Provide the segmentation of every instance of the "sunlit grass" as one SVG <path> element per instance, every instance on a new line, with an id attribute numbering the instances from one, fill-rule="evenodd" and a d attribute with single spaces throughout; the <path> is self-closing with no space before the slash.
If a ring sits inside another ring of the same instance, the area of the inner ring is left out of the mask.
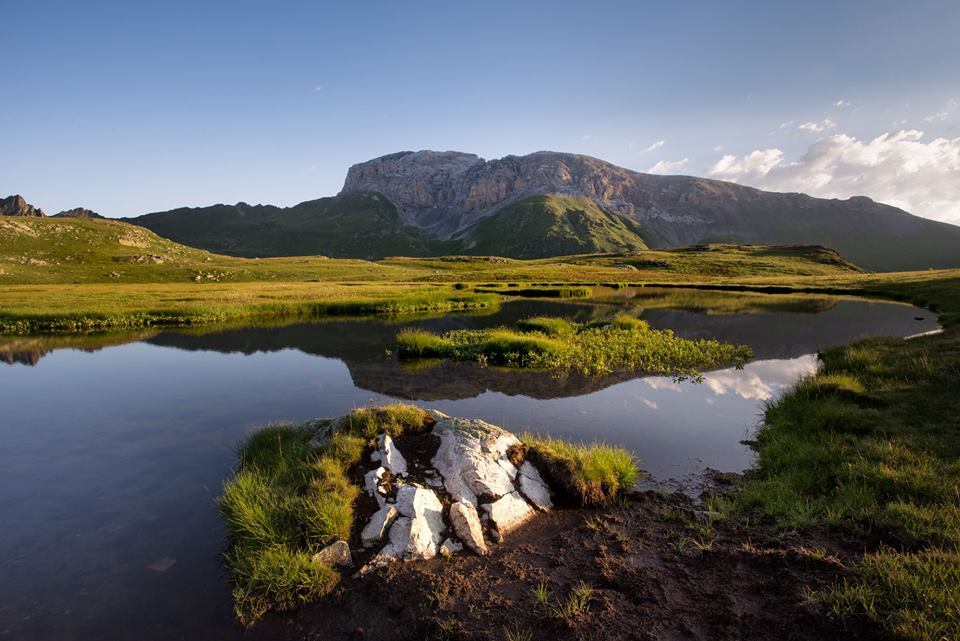
<path id="1" fill-rule="evenodd" d="M 572 442 L 552 437 L 525 433 L 519 438 L 528 449 L 526 454 L 553 486 L 562 489 L 567 496 L 581 505 L 602 505 L 619 497 L 637 482 L 640 472 L 635 457 L 625 448 L 599 443 L 585 444 Z"/>
<path id="2" fill-rule="evenodd" d="M 397 335 L 398 354 L 403 358 L 440 357 L 511 367 L 578 371 L 587 375 L 600 375 L 619 369 L 624 369 L 681 376 L 697 376 L 701 370 L 726 365 L 742 366 L 752 355 L 750 348 L 711 340 L 690 340 L 676 337 L 671 330 L 653 331 L 644 321 L 625 315 L 619 315 L 609 323 L 576 324 L 559 318 L 536 317 L 519 322 L 516 329 L 500 328 L 473 330 L 455 330 L 439 335 L 416 329 L 406 329 Z"/>

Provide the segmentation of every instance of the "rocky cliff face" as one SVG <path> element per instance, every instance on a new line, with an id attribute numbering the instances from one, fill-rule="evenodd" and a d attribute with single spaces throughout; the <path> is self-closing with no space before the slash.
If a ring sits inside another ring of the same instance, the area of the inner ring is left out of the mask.
<path id="1" fill-rule="evenodd" d="M 38 217 L 42 217 L 45 215 L 42 210 L 26 202 L 22 196 L 18 195 L 14 195 L 0 200 L 0 216 Z"/>
<path id="2" fill-rule="evenodd" d="M 470 153 L 422 151 L 392 154 L 350 167 L 341 195 L 358 192 L 380 192 L 395 205 L 403 221 L 443 238 L 467 238 L 478 222 L 527 196 L 554 194 L 586 198 L 603 209 L 636 223 L 644 230 L 643 238 L 651 248 L 720 241 L 759 244 L 817 244 L 831 247 L 864 267 L 876 269 L 906 269 L 960 265 L 960 228 L 913 216 L 902 210 L 859 197 L 843 200 L 814 198 L 803 194 L 767 192 L 732 183 L 685 176 L 664 176 L 639 173 L 588 156 L 551 152 L 542 152 L 487 161 Z"/>

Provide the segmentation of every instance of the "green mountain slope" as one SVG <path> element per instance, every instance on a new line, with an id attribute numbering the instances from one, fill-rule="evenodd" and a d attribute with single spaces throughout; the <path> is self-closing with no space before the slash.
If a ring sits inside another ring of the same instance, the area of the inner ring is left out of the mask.
<path id="1" fill-rule="evenodd" d="M 197 208 L 182 208 L 123 220 L 147 228 L 164 237 L 177 242 L 223 254 L 243 257 L 321 255 L 337 257 L 377 258 L 393 255 L 424 256 L 442 250 L 442 246 L 418 229 L 402 225 L 394 205 L 378 194 L 351 194 L 304 202 L 289 208 L 241 203 Z"/>
<path id="2" fill-rule="evenodd" d="M 199 283 L 208 284 L 253 281 L 306 281 L 338 279 L 404 278 L 403 270 L 362 260 L 332 260 L 315 257 L 283 257 L 258 260 L 219 255 L 173 242 L 145 228 L 110 219 L 38 217 L 0 217 L 0 284 L 83 283 Z"/>
<path id="3" fill-rule="evenodd" d="M 588 253 L 617 252 L 631 252 L 647 248 L 637 224 L 602 209 L 588 199 L 556 195 L 545 195 L 527 198 L 507 207 L 484 219 L 468 231 L 463 239 L 463 253 L 478 255 L 497 255 L 525 259 Z"/>

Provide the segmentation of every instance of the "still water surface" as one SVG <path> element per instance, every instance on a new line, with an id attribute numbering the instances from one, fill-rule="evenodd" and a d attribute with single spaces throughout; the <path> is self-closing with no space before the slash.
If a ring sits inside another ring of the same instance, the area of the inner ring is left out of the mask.
<path id="1" fill-rule="evenodd" d="M 907 336 L 937 328 L 933 314 L 907 305 L 824 297 L 792 297 L 644 288 L 601 292 L 591 301 L 516 300 L 491 313 L 389 321 L 369 319 L 183 331 L 149 331 L 123 335 L 16 339 L 0 337 L 0 640 L 117 639 L 252 639 L 233 622 L 228 580 L 221 566 L 225 532 L 213 503 L 235 460 L 233 447 L 245 435 L 266 422 L 339 415 L 356 406 L 402 398 L 455 415 L 483 418 L 517 432 L 526 429 L 579 440 L 601 440 L 630 447 L 657 481 L 689 486 L 703 468 L 740 472 L 752 463 L 751 451 L 740 441 L 752 437 L 764 402 L 816 367 L 816 350 L 868 336 Z M 387 353 L 399 328 L 412 325 L 438 330 L 506 324 L 536 314 L 560 315 L 576 320 L 603 319 L 624 310 L 685 337 L 710 337 L 751 345 L 756 359 L 742 368 L 708 372 L 701 384 L 624 373 L 597 378 L 506 371 L 453 362 L 424 367 L 403 366 Z"/>

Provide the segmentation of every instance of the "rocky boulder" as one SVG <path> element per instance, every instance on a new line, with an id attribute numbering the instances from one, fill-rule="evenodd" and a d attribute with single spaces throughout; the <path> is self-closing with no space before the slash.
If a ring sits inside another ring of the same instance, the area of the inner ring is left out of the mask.
<path id="1" fill-rule="evenodd" d="M 396 561 L 423 560 L 458 554 L 465 548 L 481 555 L 490 554 L 489 542 L 499 542 L 517 527 L 553 507 L 549 488 L 533 464 L 526 460 L 518 470 L 508 459 L 508 450 L 521 442 L 508 431 L 480 420 L 449 417 L 438 412 L 430 412 L 437 421 L 429 435 L 418 435 L 419 445 L 407 454 L 419 453 L 414 460 L 403 455 L 404 436 L 393 439 L 387 434 L 380 434 L 371 457 L 373 466 L 364 473 L 365 490 L 377 503 L 378 509 L 366 518 L 360 537 L 363 548 L 374 549 L 386 541 L 361 570 L 362 574 Z M 337 421 L 311 423 L 316 435 L 314 443 L 321 444 L 329 437 L 330 426 L 337 426 Z M 424 437 L 436 444 L 436 453 L 423 452 Z"/>

